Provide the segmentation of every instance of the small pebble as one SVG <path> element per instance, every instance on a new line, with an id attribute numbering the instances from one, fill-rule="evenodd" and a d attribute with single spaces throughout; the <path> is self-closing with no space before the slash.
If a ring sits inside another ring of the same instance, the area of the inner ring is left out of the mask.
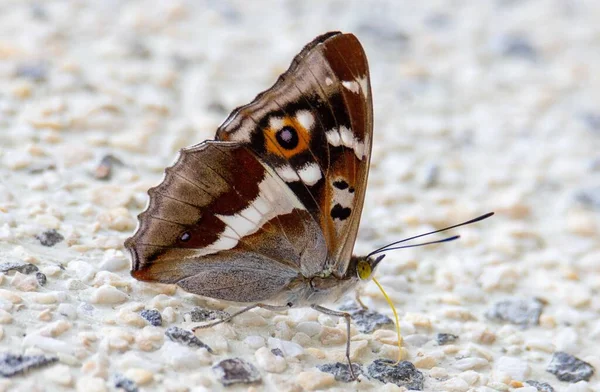
<path id="1" fill-rule="evenodd" d="M 49 365 L 58 361 L 58 358 L 49 356 L 40 355 L 30 356 L 7 353 L 0 353 L 0 374 L 4 377 L 10 377 L 24 373 L 32 369 L 43 367 Z"/>
<path id="2" fill-rule="evenodd" d="M 283 355 L 277 355 L 270 350 L 266 347 L 261 347 L 256 351 L 255 355 L 258 366 L 266 371 L 270 373 L 282 373 L 287 367 L 287 363 Z"/>
<path id="3" fill-rule="evenodd" d="M 140 312 L 141 316 L 152 325 L 158 327 L 162 325 L 162 317 L 159 311 L 155 309 L 145 309 Z"/>
<path id="4" fill-rule="evenodd" d="M 177 342 L 190 347 L 203 348 L 207 349 L 210 353 L 214 353 L 212 349 L 193 334 L 193 332 L 174 326 L 170 326 L 165 332 L 165 335 L 170 339 L 175 342 Z"/>
<path id="5" fill-rule="evenodd" d="M 564 352 L 555 352 L 551 360 L 546 369 L 546 371 L 555 375 L 561 381 L 575 383 L 582 380 L 589 381 L 595 370 L 590 364 L 581 360 L 576 357 Z"/>
<path id="6" fill-rule="evenodd" d="M 382 326 L 393 324 L 393 321 L 388 316 L 371 310 L 362 308 L 353 301 L 345 304 L 338 309 L 344 311 L 350 314 L 353 322 L 361 333 L 370 333 Z"/>
<path id="7" fill-rule="evenodd" d="M 258 370 L 251 364 L 239 358 L 229 358 L 221 361 L 212 367 L 213 370 L 217 378 L 222 384 L 226 386 L 239 383 L 257 383 L 261 382 L 261 376 Z"/>
<path id="8" fill-rule="evenodd" d="M 413 390 L 423 390 L 424 378 L 423 374 L 418 370 L 415 367 L 411 362 L 405 361 L 395 364 L 395 361 L 378 359 L 369 365 L 368 370 L 369 376 L 385 383 L 392 383 L 398 386 Z"/>
<path id="9" fill-rule="evenodd" d="M 62 364 L 58 364 L 44 371 L 44 377 L 56 384 L 61 385 L 67 387 L 72 385 L 73 381 L 73 377 L 70 370 L 69 366 Z"/>
<path id="10" fill-rule="evenodd" d="M 114 166 L 123 166 L 122 161 L 110 154 L 104 156 L 101 160 L 94 173 L 95 179 L 102 180 L 106 181 L 110 179 L 112 175 Z"/>
<path id="11" fill-rule="evenodd" d="M 223 311 L 207 309 L 199 307 L 194 307 L 190 312 L 186 314 L 186 321 L 193 322 L 199 322 L 217 320 L 223 319 L 229 317 L 229 313 Z"/>
<path id="12" fill-rule="evenodd" d="M 36 274 L 35 276 L 37 281 L 40 286 L 45 286 L 47 282 L 47 278 L 45 274 L 41 272 L 36 272 Z"/>
<path id="13" fill-rule="evenodd" d="M 108 390 L 103 379 L 99 377 L 83 376 L 77 380 L 76 387 L 77 392 L 107 392 Z"/>
<path id="14" fill-rule="evenodd" d="M 40 242 L 43 246 L 52 247 L 58 243 L 64 240 L 64 237 L 54 229 L 51 229 L 40 234 L 36 235 L 36 237 Z"/>
<path id="15" fill-rule="evenodd" d="M 342 363 L 338 362 L 336 363 L 326 364 L 317 366 L 317 368 L 323 372 L 329 373 L 333 374 L 336 381 L 346 382 L 346 383 L 354 381 L 348 363 Z M 363 369 L 359 364 L 353 363 L 352 368 L 356 377 L 365 376 L 365 373 Z"/>
<path id="16" fill-rule="evenodd" d="M 298 357 L 304 353 L 304 348 L 298 344 L 293 342 L 279 339 L 270 337 L 267 342 L 268 347 L 272 349 L 278 349 L 282 352 L 284 356 L 289 357 Z"/>
<path id="17" fill-rule="evenodd" d="M 140 386 L 148 384 L 154 379 L 154 373 L 146 369 L 138 368 L 129 368 L 125 373 L 125 377 L 131 380 L 136 384 Z"/>
<path id="18" fill-rule="evenodd" d="M 541 382 L 533 380 L 527 380 L 526 383 L 536 388 L 538 392 L 555 392 L 554 388 L 549 384 L 544 382 Z"/>
<path id="19" fill-rule="evenodd" d="M 128 295 L 113 286 L 105 284 L 94 290 L 90 298 L 90 302 L 97 304 L 119 304 L 128 301 Z"/>
<path id="20" fill-rule="evenodd" d="M 436 340 L 439 346 L 454 342 L 459 338 L 457 337 L 459 336 L 448 333 L 438 333 L 436 336 Z"/>
<path id="21" fill-rule="evenodd" d="M 244 343 L 250 347 L 250 348 L 257 349 L 261 347 L 265 346 L 265 341 L 263 337 L 256 335 L 249 335 L 244 339 Z"/>
<path id="22" fill-rule="evenodd" d="M 498 302 L 486 313 L 486 317 L 492 320 L 507 322 L 519 325 L 523 327 L 534 326 L 539 324 L 539 319 L 543 309 L 543 304 L 538 300 L 534 298 L 524 299 L 512 298 Z"/>
<path id="23" fill-rule="evenodd" d="M 115 387 L 116 388 L 121 390 L 125 392 L 138 392 L 139 388 L 138 387 L 134 381 L 120 374 L 116 374 L 113 378 L 113 383 Z"/>
<path id="24" fill-rule="evenodd" d="M 453 363 L 453 367 L 454 367 L 460 370 L 467 370 L 483 368 L 489 365 L 489 361 L 484 358 L 469 357 L 467 358 L 462 358 Z"/>
<path id="25" fill-rule="evenodd" d="M 310 391 L 323 390 L 327 389 L 332 386 L 333 386 L 336 381 L 334 375 L 329 373 L 325 373 L 318 371 L 305 371 L 298 374 L 296 378 L 296 383 L 301 386 L 305 390 Z"/>
<path id="26" fill-rule="evenodd" d="M 526 379 L 529 375 L 531 371 L 529 364 L 525 361 L 519 358 L 510 357 L 502 356 L 495 361 L 494 369 L 498 371 L 503 372 L 509 375 L 514 380 L 522 381 Z"/>
<path id="27" fill-rule="evenodd" d="M 6 273 L 12 271 L 16 271 L 26 275 L 35 272 L 39 270 L 37 266 L 33 264 L 29 263 L 5 262 L 7 263 L 0 263 L 0 273 Z"/>
<path id="28" fill-rule="evenodd" d="M 443 389 L 444 391 L 453 392 L 466 392 L 470 389 L 470 385 L 464 380 L 458 377 L 454 377 L 447 380 L 442 383 Z"/>

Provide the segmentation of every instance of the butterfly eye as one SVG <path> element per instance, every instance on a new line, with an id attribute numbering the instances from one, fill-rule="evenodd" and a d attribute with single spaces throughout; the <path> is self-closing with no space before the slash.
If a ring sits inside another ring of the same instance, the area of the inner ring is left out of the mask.
<path id="1" fill-rule="evenodd" d="M 358 262 L 357 267 L 357 273 L 360 279 L 363 280 L 367 279 L 371 276 L 372 270 L 372 269 L 369 263 L 363 260 L 362 260 Z"/>
<path id="2" fill-rule="evenodd" d="M 181 233 L 180 239 L 182 242 L 186 242 L 190 240 L 191 236 L 190 233 L 186 232 L 185 231 L 182 235 Z"/>
<path id="3" fill-rule="evenodd" d="M 293 127 L 289 126 L 284 126 L 275 134 L 277 142 L 285 149 L 291 150 L 297 147 L 299 140 L 297 132 Z"/>

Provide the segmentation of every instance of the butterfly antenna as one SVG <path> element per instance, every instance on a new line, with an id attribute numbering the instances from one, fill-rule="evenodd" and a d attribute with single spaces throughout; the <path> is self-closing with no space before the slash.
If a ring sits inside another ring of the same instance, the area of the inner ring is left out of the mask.
<path id="1" fill-rule="evenodd" d="M 488 218 L 495 214 L 494 212 L 490 212 L 470 220 L 454 225 L 441 229 L 414 236 L 401 240 L 388 244 L 369 253 L 367 257 L 383 252 L 391 250 L 421 246 L 439 243 L 452 241 L 461 237 L 459 236 L 449 237 L 445 239 L 418 244 L 402 246 L 398 247 L 392 247 L 395 245 L 426 236 L 449 230 L 458 227 L 475 223 Z"/>

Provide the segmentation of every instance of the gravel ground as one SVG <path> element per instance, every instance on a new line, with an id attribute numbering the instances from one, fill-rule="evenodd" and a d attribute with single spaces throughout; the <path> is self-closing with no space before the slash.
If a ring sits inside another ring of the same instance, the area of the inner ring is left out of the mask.
<path id="1" fill-rule="evenodd" d="M 0 8 L 0 350 L 0 391 L 106 391 L 315 390 L 319 389 L 465 391 L 600 391 L 600 76 L 600 1 L 516 1 L 260 1 L 56 1 L 38 2 L 2 0 Z M 337 29 L 358 35 L 370 59 L 376 122 L 371 174 L 357 249 L 359 254 L 391 241 L 495 211 L 496 217 L 459 231 L 463 238 L 450 244 L 391 252 L 378 270 L 379 279 L 398 308 L 404 339 L 401 354 L 406 361 L 391 369 L 386 360 L 398 357 L 393 326 L 384 323 L 391 312 L 374 284 L 364 285 L 363 298 L 373 313 L 357 313 L 352 332 L 352 357 L 361 367 L 362 383 L 348 383 L 343 358 L 345 334 L 344 322 L 303 308 L 280 314 L 259 310 L 193 336 L 187 332 L 201 320 L 219 315 L 206 309 L 234 311 L 236 307 L 188 294 L 173 286 L 141 283 L 130 278 L 123 246 L 147 200 L 146 190 L 157 183 L 179 149 L 211 137 L 228 112 L 272 84 L 303 45 L 322 32 Z"/>

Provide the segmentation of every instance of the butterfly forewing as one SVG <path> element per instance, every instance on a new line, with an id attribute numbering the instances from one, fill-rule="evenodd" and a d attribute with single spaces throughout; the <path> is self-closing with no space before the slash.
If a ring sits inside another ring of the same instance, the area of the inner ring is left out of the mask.
<path id="1" fill-rule="evenodd" d="M 340 275 L 346 270 L 356 238 L 366 187 L 371 147 L 372 121 L 372 106 L 368 66 L 365 54 L 356 37 L 350 34 L 328 33 L 315 39 L 298 54 L 289 68 L 270 89 L 258 95 L 252 103 L 236 109 L 217 131 L 217 140 L 229 140 L 245 143 L 276 172 L 295 194 L 319 225 L 327 242 L 329 258 Z"/>

